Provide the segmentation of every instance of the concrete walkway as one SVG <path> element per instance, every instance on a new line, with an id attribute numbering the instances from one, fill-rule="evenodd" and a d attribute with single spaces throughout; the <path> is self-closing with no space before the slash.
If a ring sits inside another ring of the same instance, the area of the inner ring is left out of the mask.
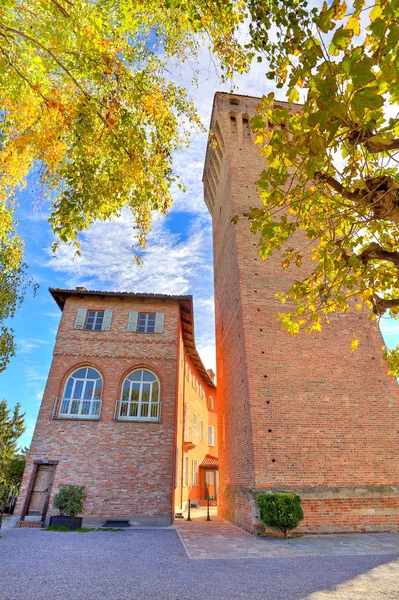
<path id="1" fill-rule="evenodd" d="M 329 556 L 399 554 L 399 534 L 340 534 L 311 536 L 307 535 L 286 540 L 267 537 L 256 537 L 217 516 L 216 509 L 211 509 L 211 522 L 206 521 L 206 513 L 204 509 L 192 509 L 191 514 L 193 521 L 189 522 L 185 520 L 175 521 L 175 528 L 184 546 L 189 557 L 193 559 L 237 559 L 260 558 Z"/>

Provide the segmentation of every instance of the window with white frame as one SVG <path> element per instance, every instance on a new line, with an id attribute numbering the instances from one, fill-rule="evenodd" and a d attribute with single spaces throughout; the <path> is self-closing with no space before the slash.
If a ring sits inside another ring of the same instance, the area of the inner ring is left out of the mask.
<path id="1" fill-rule="evenodd" d="M 78 308 L 74 328 L 83 330 L 82 329 L 94 331 L 109 330 L 111 329 L 113 310 L 88 310 L 85 308 Z"/>
<path id="2" fill-rule="evenodd" d="M 193 415 L 193 437 L 197 438 L 197 415 L 195 412 Z"/>
<path id="3" fill-rule="evenodd" d="M 138 324 L 138 333 L 155 333 L 155 328 L 156 314 L 154 313 L 139 313 Z"/>
<path id="4" fill-rule="evenodd" d="M 189 408 L 187 404 L 185 405 L 184 414 L 184 441 L 189 441 L 188 435 L 189 427 L 188 429 L 189 421 Z"/>
<path id="5" fill-rule="evenodd" d="M 85 326 L 84 328 L 87 330 L 101 330 L 102 328 L 104 316 L 104 311 L 87 311 L 87 315 L 86 319 Z"/>
<path id="6" fill-rule="evenodd" d="M 214 446 L 215 444 L 215 435 L 214 426 L 208 426 L 208 445 L 210 446 Z"/>
<path id="7" fill-rule="evenodd" d="M 204 422 L 202 419 L 200 422 L 200 441 L 204 441 Z"/>
<path id="8" fill-rule="evenodd" d="M 179 449 L 180 448 L 176 447 L 176 455 L 175 472 L 175 476 L 174 487 L 176 488 L 178 487 L 178 483 L 179 465 Z"/>
<path id="9" fill-rule="evenodd" d="M 185 487 L 189 486 L 189 457 L 185 456 L 184 458 L 183 471 L 183 486 Z"/>
<path id="10" fill-rule="evenodd" d="M 198 460 L 194 459 L 192 461 L 192 486 L 198 486 Z"/>
<path id="11" fill-rule="evenodd" d="M 160 386 L 159 381 L 156 375 L 147 369 L 139 369 L 129 374 L 126 378 L 123 384 L 118 418 L 122 420 L 149 421 L 158 421 L 160 416 Z"/>
<path id="12" fill-rule="evenodd" d="M 191 381 L 190 380 L 191 373 L 190 368 L 187 362 L 186 361 L 185 369 L 186 373 L 186 377 L 187 381 Z"/>
<path id="13" fill-rule="evenodd" d="M 205 396 L 205 394 L 204 389 L 202 385 L 200 385 L 199 388 L 199 394 L 201 399 L 203 400 Z"/>
<path id="14" fill-rule="evenodd" d="M 194 374 L 192 374 L 192 385 L 195 391 L 197 392 L 198 390 L 198 381 L 197 376 L 196 378 Z"/>
<path id="15" fill-rule="evenodd" d="M 208 401 L 208 409 L 210 410 L 214 410 L 215 406 L 214 399 L 212 396 L 209 396 Z"/>
<path id="16" fill-rule="evenodd" d="M 58 415 L 58 417 L 69 418 L 98 419 L 100 414 L 102 385 L 102 377 L 98 371 L 90 367 L 82 367 L 71 374 L 66 383 Z"/>

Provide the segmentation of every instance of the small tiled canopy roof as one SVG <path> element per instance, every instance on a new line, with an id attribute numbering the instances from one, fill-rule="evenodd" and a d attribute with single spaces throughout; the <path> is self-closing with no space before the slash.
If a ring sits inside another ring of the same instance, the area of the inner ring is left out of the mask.
<path id="1" fill-rule="evenodd" d="M 199 466 L 201 467 L 208 468 L 218 468 L 218 458 L 212 456 L 206 453 L 205 457 Z"/>

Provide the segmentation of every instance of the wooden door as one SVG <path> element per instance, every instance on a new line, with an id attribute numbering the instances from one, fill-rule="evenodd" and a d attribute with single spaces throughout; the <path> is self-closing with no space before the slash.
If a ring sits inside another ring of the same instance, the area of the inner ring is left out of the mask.
<path id="1" fill-rule="evenodd" d="M 55 466 L 44 464 L 38 466 L 34 477 L 34 481 L 29 500 L 27 515 L 41 515 L 45 516 L 47 509 L 51 488 Z"/>
<path id="2" fill-rule="evenodd" d="M 212 470 L 205 470 L 204 474 L 205 484 L 205 499 L 211 498 L 216 500 L 217 496 L 216 473 L 216 471 Z"/>

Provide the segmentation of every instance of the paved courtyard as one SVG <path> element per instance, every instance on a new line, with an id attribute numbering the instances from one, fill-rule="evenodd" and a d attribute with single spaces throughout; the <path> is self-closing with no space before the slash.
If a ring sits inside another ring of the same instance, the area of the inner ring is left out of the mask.
<path id="1" fill-rule="evenodd" d="M 254 538 L 238 530 L 235 534 L 230 525 L 216 518 L 207 524 L 198 512 L 200 519 L 190 523 L 180 522 L 177 529 L 131 529 L 119 532 L 62 533 L 39 530 L 2 530 L 0 542 L 0 600 L 150 600 L 163 599 L 172 600 L 229 599 L 259 600 L 399 600 L 399 550 L 395 536 L 375 536 L 375 541 L 368 540 L 371 536 L 347 536 L 355 538 L 348 543 L 345 536 L 322 536 L 338 539 L 324 542 L 322 537 L 286 541 Z M 208 545 L 207 555 L 189 559 L 184 544 L 192 556 Z M 269 554 L 259 554 L 259 544 L 267 545 Z M 195 541 L 201 527 L 207 535 L 199 533 L 201 541 Z M 284 553 L 276 548 L 289 547 L 289 553 Z M 178 535 L 185 540 L 183 545 Z"/>
<path id="2" fill-rule="evenodd" d="M 210 511 L 211 521 L 206 522 L 206 512 L 203 508 L 191 510 L 192 523 L 185 520 L 176 521 L 176 529 L 191 559 L 234 559 L 313 556 L 334 556 L 357 555 L 399 554 L 399 534 L 358 534 L 307 536 L 295 537 L 287 540 L 268 537 L 255 537 L 217 516 L 215 508 Z"/>

